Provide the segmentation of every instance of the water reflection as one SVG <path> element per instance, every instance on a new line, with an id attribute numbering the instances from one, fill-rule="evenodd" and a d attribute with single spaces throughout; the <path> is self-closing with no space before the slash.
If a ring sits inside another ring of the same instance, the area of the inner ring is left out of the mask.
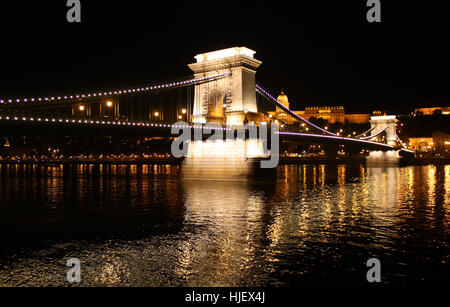
<path id="1" fill-rule="evenodd" d="M 361 165 L 348 166 L 313 165 L 279 166 L 275 181 L 224 182 L 180 180 L 178 166 L 129 165 L 23 166 L 1 165 L 0 170 L 0 240 L 3 248 L 0 253 L 0 285 L 65 285 L 66 260 L 75 256 L 82 261 L 83 273 L 82 285 L 131 286 L 235 286 L 367 285 L 365 260 L 377 256 L 383 263 L 383 283 L 399 285 L 428 283 L 448 283 L 449 242 L 450 166 L 423 166 L 380 168 L 367 168 Z"/>

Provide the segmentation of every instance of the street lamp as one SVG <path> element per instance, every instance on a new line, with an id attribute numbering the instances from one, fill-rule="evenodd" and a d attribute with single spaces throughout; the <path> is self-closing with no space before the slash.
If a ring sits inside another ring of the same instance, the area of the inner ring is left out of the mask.
<path id="1" fill-rule="evenodd" d="M 113 106 L 113 102 L 111 101 L 107 101 L 106 104 L 106 106 L 110 108 L 111 107 Z"/>
<path id="2" fill-rule="evenodd" d="M 85 106 L 84 105 L 80 105 L 79 108 L 80 111 L 84 111 L 85 110 Z"/>
<path id="3" fill-rule="evenodd" d="M 182 114 L 186 114 L 187 112 L 187 110 L 186 109 L 182 109 Z"/>

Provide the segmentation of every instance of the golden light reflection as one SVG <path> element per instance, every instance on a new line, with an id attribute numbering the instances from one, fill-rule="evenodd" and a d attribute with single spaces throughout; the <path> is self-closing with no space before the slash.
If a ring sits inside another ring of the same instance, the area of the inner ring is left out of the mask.
<path id="1" fill-rule="evenodd" d="M 444 186 L 445 192 L 445 203 L 447 210 L 450 206 L 450 165 L 446 165 L 445 168 L 445 182 Z"/>
<path id="2" fill-rule="evenodd" d="M 250 268 L 255 257 L 252 239 L 256 231 L 257 221 L 261 220 L 263 213 L 262 209 L 263 202 L 259 194 L 251 194 L 246 182 L 230 182 L 196 181 L 182 180 L 182 187 L 186 195 L 185 204 L 186 209 L 185 216 L 185 224 L 198 227 L 195 238 L 182 241 L 178 248 L 179 252 L 176 274 L 188 279 L 192 278 L 191 282 L 197 285 L 207 284 L 211 285 L 211 280 L 196 279 L 197 276 L 238 276 Z M 230 277 L 227 284 L 239 285 L 239 280 L 234 280 Z M 214 286 L 222 286 L 226 284 L 212 282 Z M 206 265 L 198 266 L 199 262 Z M 214 262 L 213 266 L 207 265 Z"/>
<path id="3" fill-rule="evenodd" d="M 322 190 L 325 186 L 326 178 L 326 166 L 324 165 L 319 165 L 319 179 L 321 186 Z"/>
<path id="4" fill-rule="evenodd" d="M 130 278 L 131 273 L 130 270 L 124 261 L 125 259 L 118 257 L 103 256 L 102 262 L 103 264 L 99 276 L 96 276 L 95 281 L 105 286 L 115 286 L 120 284 L 124 281 Z"/>
<path id="5" fill-rule="evenodd" d="M 435 198 L 436 180 L 436 166 L 432 165 L 430 165 L 426 168 L 428 168 L 427 172 L 428 178 L 427 182 L 428 184 L 428 201 L 427 203 L 432 209 L 433 210 L 435 202 Z"/>
<path id="6" fill-rule="evenodd" d="M 155 276 L 156 283 L 175 280 L 190 286 L 234 286 L 260 284 L 286 261 L 284 255 L 305 255 L 317 246 L 336 246 L 337 242 L 362 235 L 361 241 L 352 242 L 368 248 L 389 248 L 408 236 L 414 244 L 416 229 L 411 234 L 410 225 L 424 233 L 447 233 L 449 228 L 450 188 L 450 165 L 440 166 L 379 167 L 314 165 L 284 166 L 279 168 L 281 176 L 277 182 L 226 182 L 167 180 L 155 180 L 160 176 L 179 172 L 178 166 L 134 165 L 110 165 L 94 166 L 85 164 L 74 166 L 30 166 L 0 165 L 2 180 L 0 202 L 27 200 L 27 195 L 35 199 L 44 199 L 50 203 L 49 207 L 52 211 L 57 205 L 64 210 L 65 201 L 74 201 L 84 204 L 97 201 L 98 195 L 102 199 L 122 200 L 136 216 L 143 211 L 150 215 L 154 215 L 155 203 L 162 210 L 163 222 L 157 219 L 159 229 L 166 229 L 164 222 L 175 220 L 178 224 L 162 237 L 156 236 L 154 245 L 147 245 L 148 233 L 135 250 L 127 245 L 122 254 L 108 254 L 101 245 L 101 254 L 107 254 L 104 258 L 95 258 L 93 279 L 100 285 L 123 285 L 130 280 L 130 263 L 151 265 L 158 256 L 162 260 L 158 272 L 150 270 L 150 279 Z M 100 178 L 95 177 L 98 172 L 111 175 Z M 75 172 L 77 176 L 65 176 L 65 172 Z M 43 176 L 34 178 L 36 172 Z"/>

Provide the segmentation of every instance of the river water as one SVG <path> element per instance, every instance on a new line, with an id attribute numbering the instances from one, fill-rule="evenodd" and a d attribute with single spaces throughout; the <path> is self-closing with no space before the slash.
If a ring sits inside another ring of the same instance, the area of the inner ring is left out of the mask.
<path id="1" fill-rule="evenodd" d="M 323 165 L 279 166 L 275 180 L 239 182 L 180 180 L 178 166 L 24 166 L 1 165 L 0 174 L 0 286 L 68 286 L 66 260 L 77 257 L 81 263 L 81 286 L 368 286 L 366 261 L 370 258 L 378 258 L 381 263 L 381 286 L 433 285 L 449 286 L 450 166 L 418 166 L 379 168 L 367 168 L 363 166 Z"/>

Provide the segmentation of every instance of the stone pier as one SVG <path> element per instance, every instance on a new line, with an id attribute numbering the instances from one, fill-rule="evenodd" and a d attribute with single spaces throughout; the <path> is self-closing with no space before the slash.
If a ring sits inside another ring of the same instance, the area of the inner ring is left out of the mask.
<path id="1" fill-rule="evenodd" d="M 256 139 L 236 139 L 234 140 L 196 141 L 189 142 L 187 155 L 181 166 L 181 176 L 183 179 L 204 180 L 243 181 L 254 178 L 261 174 L 272 174 L 275 169 L 260 169 L 260 160 L 269 157 L 264 152 L 263 142 Z"/>
<path id="2" fill-rule="evenodd" d="M 401 158 L 399 155 L 399 151 L 397 150 L 391 150 L 389 151 L 370 151 L 369 155 L 366 160 L 366 166 L 371 167 L 381 167 L 398 166 L 400 163 Z"/>

